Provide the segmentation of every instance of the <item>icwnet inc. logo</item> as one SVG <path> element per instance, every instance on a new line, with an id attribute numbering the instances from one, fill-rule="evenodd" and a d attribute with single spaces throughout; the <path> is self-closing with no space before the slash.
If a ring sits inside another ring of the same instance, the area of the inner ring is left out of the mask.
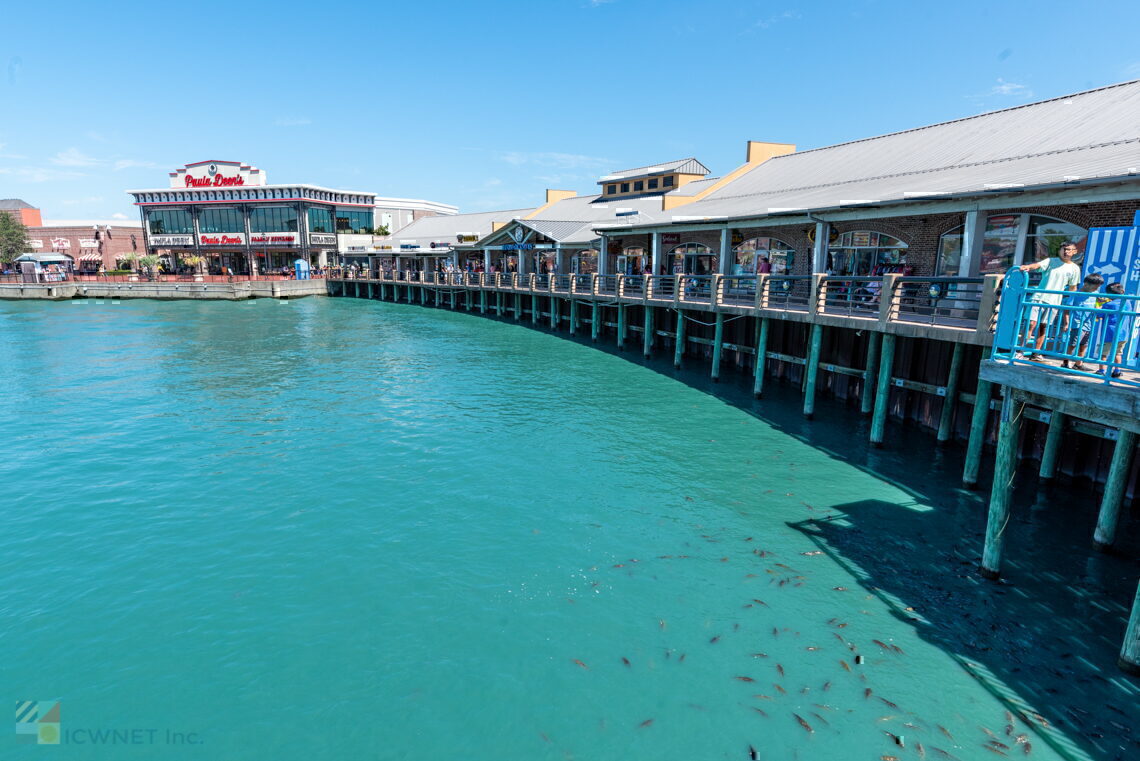
<path id="1" fill-rule="evenodd" d="M 16 704 L 15 719 L 16 739 L 18 744 L 35 744 L 58 745 L 61 737 L 60 700 L 17 700 Z"/>

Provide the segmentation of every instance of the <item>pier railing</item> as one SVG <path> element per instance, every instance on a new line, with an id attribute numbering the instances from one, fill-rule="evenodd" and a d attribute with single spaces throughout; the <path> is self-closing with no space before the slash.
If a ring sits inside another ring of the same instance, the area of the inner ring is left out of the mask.
<path id="1" fill-rule="evenodd" d="M 1007 273 L 1002 291 L 1002 308 L 997 317 L 992 358 L 999 361 L 1070 375 L 1081 376 L 1108 384 L 1113 383 L 1140 388 L 1140 332 L 1140 296 L 1099 292 L 1056 291 L 1030 287 L 1027 274 L 1014 267 Z"/>

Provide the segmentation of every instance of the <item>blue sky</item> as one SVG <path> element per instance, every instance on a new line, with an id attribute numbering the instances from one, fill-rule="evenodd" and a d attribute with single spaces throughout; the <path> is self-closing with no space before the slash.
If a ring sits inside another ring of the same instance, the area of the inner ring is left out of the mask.
<path id="1" fill-rule="evenodd" d="M 45 219 L 138 218 L 124 189 L 165 186 L 168 172 L 188 162 L 212 158 L 244 161 L 264 169 L 272 183 L 299 182 L 456 204 L 463 212 L 537 206 L 548 186 L 594 193 L 597 178 L 610 171 L 695 155 L 718 175 L 742 163 L 746 139 L 792 142 L 804 149 L 915 127 L 1140 77 L 1140 3 L 1002 0 L 937 3 L 924 1 L 764 2 L 605 0 L 344 3 L 343 2 L 19 3 L 5 8 L 0 36 L 0 197 L 19 197 L 43 209 Z"/>

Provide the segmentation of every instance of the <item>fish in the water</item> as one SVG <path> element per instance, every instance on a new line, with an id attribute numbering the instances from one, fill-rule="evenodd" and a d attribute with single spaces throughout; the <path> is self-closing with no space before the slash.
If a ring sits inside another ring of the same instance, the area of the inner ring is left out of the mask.
<path id="1" fill-rule="evenodd" d="M 898 705 L 880 696 L 878 699 L 884 703 L 884 704 L 893 709 L 898 709 Z"/>
<path id="2" fill-rule="evenodd" d="M 814 729 L 801 717 L 797 714 L 793 713 L 793 715 L 802 728 L 803 728 L 810 733 L 814 733 Z"/>
<path id="3" fill-rule="evenodd" d="M 573 659 L 573 663 L 584 669 L 588 669 L 589 668 L 585 663 L 578 659 Z"/>
<path id="4" fill-rule="evenodd" d="M 647 719 L 639 724 L 639 728 L 645 728 L 651 726 L 655 719 Z"/>
<path id="5" fill-rule="evenodd" d="M 785 671 L 781 664 L 776 663 L 776 668 L 781 677 L 785 677 Z"/>
<path id="6" fill-rule="evenodd" d="M 628 658 L 624 657 L 622 657 L 622 661 L 625 666 L 630 667 L 631 667 L 631 663 Z"/>
<path id="7" fill-rule="evenodd" d="M 747 676 L 735 676 L 734 678 L 740 681 L 745 682 L 752 682 L 756 681 L 752 678 Z"/>
<path id="8" fill-rule="evenodd" d="M 718 642 L 720 639 L 720 635 L 716 635 L 709 640 L 710 644 L 714 644 Z"/>

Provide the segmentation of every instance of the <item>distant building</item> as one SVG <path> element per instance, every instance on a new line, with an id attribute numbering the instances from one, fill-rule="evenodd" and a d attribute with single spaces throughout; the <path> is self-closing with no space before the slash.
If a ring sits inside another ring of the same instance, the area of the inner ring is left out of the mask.
<path id="1" fill-rule="evenodd" d="M 5 213 L 29 227 L 42 225 L 40 210 L 20 199 L 0 199 L 0 212 Z"/>
<path id="2" fill-rule="evenodd" d="M 142 227 L 137 223 L 119 220 L 43 220 L 40 209 L 18 199 L 0 200 L 0 211 L 16 218 L 28 228 L 28 253 L 57 253 L 68 257 L 72 269 L 81 272 L 97 272 L 101 265 L 107 270 L 115 269 L 123 256 L 142 253 Z"/>

